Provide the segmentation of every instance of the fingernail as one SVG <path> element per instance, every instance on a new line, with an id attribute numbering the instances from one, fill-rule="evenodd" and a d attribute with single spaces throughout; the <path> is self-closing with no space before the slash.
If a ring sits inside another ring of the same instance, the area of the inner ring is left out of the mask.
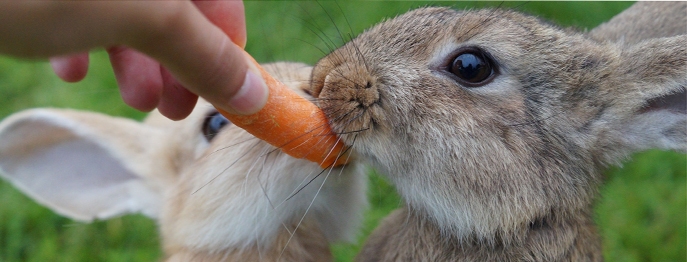
<path id="1" fill-rule="evenodd" d="M 240 114 L 249 115 L 258 112 L 267 103 L 268 90 L 267 86 L 262 78 L 258 73 L 254 72 L 255 69 L 249 68 L 246 73 L 244 82 L 237 93 L 229 100 L 229 105 L 235 111 Z"/>

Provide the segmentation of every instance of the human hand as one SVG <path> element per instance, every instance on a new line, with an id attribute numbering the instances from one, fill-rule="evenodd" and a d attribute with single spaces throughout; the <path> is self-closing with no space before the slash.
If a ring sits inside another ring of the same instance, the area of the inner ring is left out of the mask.
<path id="1" fill-rule="evenodd" d="M 242 1 L 205 1 L 199 2 L 177 1 L 134 2 L 130 1 L 39 2 L 3 1 L 0 5 L 0 33 L 6 40 L 0 43 L 0 53 L 23 57 L 41 57 L 71 54 L 102 46 L 107 48 L 125 102 L 138 109 L 146 111 L 157 107 L 161 113 L 172 119 L 182 119 L 191 112 L 198 94 L 214 105 L 230 112 L 246 114 L 259 110 L 266 103 L 267 89 L 255 68 L 250 64 L 241 50 L 246 38 Z M 85 76 L 88 65 L 88 53 L 51 58 L 51 64 L 58 75 L 68 81 L 79 81 Z"/>

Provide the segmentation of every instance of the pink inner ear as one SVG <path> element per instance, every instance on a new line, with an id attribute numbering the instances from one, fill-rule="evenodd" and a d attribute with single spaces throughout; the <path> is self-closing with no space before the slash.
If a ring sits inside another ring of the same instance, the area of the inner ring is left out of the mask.
<path id="1" fill-rule="evenodd" d="M 643 107 L 642 111 L 645 112 L 659 110 L 667 110 L 676 113 L 687 114 L 687 96 L 686 89 L 682 88 L 680 92 L 672 94 L 651 99 L 647 102 L 646 106 Z"/>

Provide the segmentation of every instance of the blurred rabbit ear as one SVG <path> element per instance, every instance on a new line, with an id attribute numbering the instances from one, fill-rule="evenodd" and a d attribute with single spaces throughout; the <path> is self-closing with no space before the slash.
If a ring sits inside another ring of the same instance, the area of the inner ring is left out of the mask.
<path id="1" fill-rule="evenodd" d="M 170 170 L 171 162 L 155 153 L 163 151 L 159 146 L 164 144 L 160 132 L 131 120 L 92 113 L 52 109 L 34 109 L 15 114 L 0 123 L 0 174 L 29 196 L 58 213 L 77 220 L 88 221 L 95 219 L 104 219 L 128 213 L 140 212 L 151 217 L 157 217 L 161 205 L 162 191 L 170 182 L 159 174 Z"/>
<path id="2" fill-rule="evenodd" d="M 601 25 L 589 32 L 589 36 L 595 39 L 603 41 L 610 41 L 625 44 L 635 44 L 645 40 L 653 38 L 677 36 L 687 34 L 687 2 L 675 1 L 665 1 L 661 2 L 655 1 L 640 1 L 635 3 L 629 8 L 614 17 L 609 21 Z"/>
<path id="3" fill-rule="evenodd" d="M 687 35 L 667 38 L 659 38 L 645 41 L 623 52 L 617 71 L 621 75 L 611 99 L 610 111 L 617 116 L 614 123 L 619 125 L 614 127 L 619 133 L 611 134 L 606 138 L 611 140 L 620 139 L 620 144 L 605 145 L 609 147 L 621 146 L 632 151 L 637 151 L 655 148 L 687 152 L 687 53 L 686 49 Z"/>

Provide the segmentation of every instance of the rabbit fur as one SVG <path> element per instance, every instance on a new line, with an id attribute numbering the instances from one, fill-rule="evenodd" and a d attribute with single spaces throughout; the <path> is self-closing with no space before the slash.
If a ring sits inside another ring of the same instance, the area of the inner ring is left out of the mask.
<path id="1" fill-rule="evenodd" d="M 636 13 L 649 4 L 639 4 L 590 34 L 560 28 L 534 17 L 507 10 L 491 9 L 472 11 L 457 11 L 446 8 L 421 8 L 383 22 L 368 30 L 318 62 L 312 71 L 312 91 L 337 133 L 364 159 L 390 179 L 406 202 L 406 206 L 394 212 L 372 233 L 358 257 L 358 261 L 602 261 L 601 245 L 592 218 L 592 206 L 603 178 L 601 172 L 606 166 L 618 164 L 634 152 L 655 148 L 685 152 L 687 148 L 687 118 L 686 114 L 687 60 L 685 26 L 672 26 L 664 32 L 642 37 L 644 31 L 632 35 L 633 28 L 623 28 L 622 21 L 637 15 L 647 16 L 679 13 L 667 9 L 685 10 L 685 3 L 672 3 L 650 8 L 655 13 Z M 477 88 L 461 84 L 447 69 L 447 64 L 464 50 L 477 50 L 493 61 L 495 78 Z M 605 36 L 614 31 L 624 31 L 619 35 Z M 667 22 L 647 19 L 659 25 Z M 681 17 L 671 21 L 684 21 L 684 11 Z"/>
<path id="2" fill-rule="evenodd" d="M 345 167 L 323 170 L 315 163 L 291 157 L 235 126 L 227 125 L 209 142 L 201 131 L 208 116 L 217 111 L 205 102 L 201 102 L 187 119 L 176 122 L 167 119 L 157 112 L 150 113 L 143 123 L 96 113 L 61 109 L 33 109 L 17 113 L 0 122 L 0 165 L 2 176 L 40 203 L 63 215 L 82 221 L 105 219 L 123 214 L 139 212 L 158 220 L 167 261 L 331 261 L 330 241 L 354 241 L 366 204 L 366 180 L 364 167 L 355 160 Z M 306 97 L 301 89 L 306 88 L 311 66 L 294 63 L 276 63 L 265 66 L 266 70 Z"/>
<path id="3" fill-rule="evenodd" d="M 506 10 L 455 11 L 444 8 L 422 8 L 381 23 L 321 60 L 313 70 L 311 91 L 343 139 L 353 146 L 355 156 L 377 168 L 394 183 L 408 204 L 390 215 L 371 236 L 357 259 L 363 261 L 601 261 L 600 242 L 590 212 L 602 178 L 599 171 L 626 158 L 630 153 L 651 148 L 685 151 L 685 38 L 684 17 L 675 17 L 687 5 L 639 3 L 587 34 L 559 28 L 537 18 Z M 279 206 L 303 180 L 321 171 L 316 166 L 272 151 L 271 147 L 249 139 L 243 131 L 229 126 L 209 144 L 199 133 L 199 127 L 212 108 L 201 103 L 189 119 L 174 123 L 153 112 L 143 123 L 91 113 L 52 109 L 31 110 L 13 115 L 0 124 L 0 166 L 5 177 L 24 192 L 59 213 L 80 220 L 102 219 L 139 211 L 158 220 L 168 261 L 264 260 L 322 261 L 331 259 L 327 242 L 353 236 L 365 203 L 365 185 L 360 162 L 317 179 L 311 184 L 324 185 L 319 193 L 312 185 Z M 439 66 L 459 48 L 473 45 L 489 53 L 498 66 L 498 75 L 487 85 L 475 88 L 463 87 L 445 75 Z M 310 66 L 277 64 L 269 68 L 299 90 L 310 77 Z M 301 224 L 303 212 L 315 200 Z M 292 239 L 289 233 L 300 223 Z"/>

